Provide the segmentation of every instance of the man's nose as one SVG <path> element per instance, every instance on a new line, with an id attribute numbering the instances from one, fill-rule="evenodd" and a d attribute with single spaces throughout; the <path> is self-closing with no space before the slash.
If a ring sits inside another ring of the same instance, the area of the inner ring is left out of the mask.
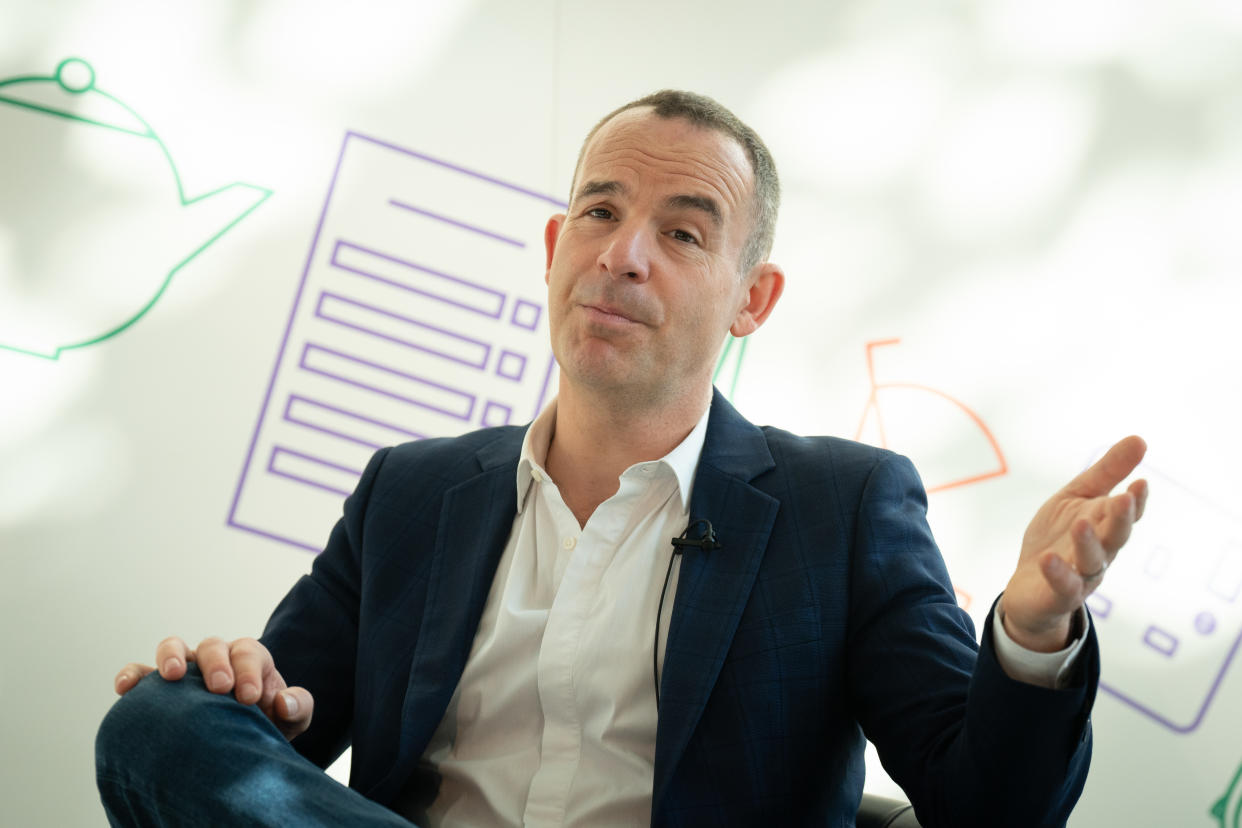
<path id="1" fill-rule="evenodd" d="M 601 270 L 614 276 L 627 278 L 634 281 L 645 282 L 649 277 L 652 240 L 644 229 L 636 225 L 632 226 L 622 223 L 610 235 L 607 242 L 598 259 L 598 264 Z"/>

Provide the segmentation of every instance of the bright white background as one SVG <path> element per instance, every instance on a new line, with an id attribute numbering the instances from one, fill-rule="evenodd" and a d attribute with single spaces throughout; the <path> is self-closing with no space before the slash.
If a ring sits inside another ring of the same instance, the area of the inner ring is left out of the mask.
<path id="1" fill-rule="evenodd" d="M 659 87 L 687 87 L 718 97 L 765 135 L 782 172 L 786 196 L 774 256 L 790 274 L 784 303 L 748 348 L 733 399 L 749 418 L 804 432 L 856 436 L 868 401 L 867 342 L 901 338 L 873 354 L 878 391 L 888 446 L 913 456 L 931 487 L 1000 469 L 981 428 L 946 393 L 985 423 L 1005 461 L 1005 473 L 931 494 L 930 515 L 963 601 L 978 622 L 1009 574 L 1025 522 L 1040 502 L 1114 439 L 1135 431 L 1150 441 L 1151 517 L 1107 582 L 1114 612 L 1100 623 L 1105 683 L 1095 711 L 1096 755 L 1073 825 L 1207 826 L 1242 761 L 1242 688 L 1231 661 L 1242 625 L 1240 499 L 1242 356 L 1236 334 L 1242 302 L 1242 10 L 1226 0 L 991 0 L 987 2 L 634 2 L 597 6 L 552 0 L 320 3 L 285 0 L 179 3 L 3 0 L 0 11 L 0 79 L 49 74 L 67 56 L 89 60 L 98 86 L 143 116 L 167 146 L 189 197 L 242 181 L 274 194 L 184 268 L 151 312 L 120 336 L 51 360 L 0 349 L 0 821 L 13 825 L 95 825 L 104 821 L 93 786 L 93 732 L 112 700 L 112 675 L 127 660 L 149 660 L 160 637 L 257 634 L 275 602 L 312 561 L 310 553 L 225 526 L 230 506 L 345 132 L 352 129 L 552 195 L 564 196 L 581 136 L 605 110 Z M 33 281 L 48 273 L 94 288 L 135 278 L 129 263 L 182 255 L 174 234 L 135 220 L 142 199 L 169 199 L 170 181 L 148 181 L 86 138 L 39 145 L 3 125 L 23 112 L 0 105 L 0 295 L 0 318 L 55 316 Z M 98 196 L 74 225 L 57 207 L 88 182 Z M 1179 631 L 1175 657 L 1153 656 L 1148 623 Z M 1225 824 L 1237 825 L 1238 790 L 1231 791 Z M 512 274 L 538 292 L 541 272 Z M 893 790 L 877 772 L 868 787 Z M 863 436 L 880 439 L 872 416 Z"/>

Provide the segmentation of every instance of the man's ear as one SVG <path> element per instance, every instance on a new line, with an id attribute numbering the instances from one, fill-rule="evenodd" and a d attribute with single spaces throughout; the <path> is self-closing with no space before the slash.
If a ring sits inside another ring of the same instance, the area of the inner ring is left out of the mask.
<path id="1" fill-rule="evenodd" d="M 746 295 L 746 302 L 739 311 L 729 331 L 735 337 L 746 336 L 758 329 L 768 317 L 774 308 L 783 291 L 785 279 L 783 271 L 777 264 L 766 262 L 756 266 L 756 270 L 748 278 L 750 285 Z"/>
<path id="2" fill-rule="evenodd" d="M 555 249 L 560 230 L 563 225 L 565 218 L 565 214 L 556 214 L 549 219 L 545 227 L 544 239 L 545 243 L 546 255 L 545 283 L 547 283 Z"/>

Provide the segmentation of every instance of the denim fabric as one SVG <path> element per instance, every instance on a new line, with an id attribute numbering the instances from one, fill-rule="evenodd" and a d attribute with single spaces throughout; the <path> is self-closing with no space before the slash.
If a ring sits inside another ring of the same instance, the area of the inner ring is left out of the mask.
<path id="1" fill-rule="evenodd" d="M 411 824 L 385 807 L 340 784 L 295 751 L 256 706 L 239 704 L 232 696 L 209 693 L 196 666 L 181 681 L 169 682 L 152 673 L 116 702 L 103 721 L 96 740 L 97 783 L 108 819 L 113 826 L 320 826 L 359 825 L 410 828 Z"/>

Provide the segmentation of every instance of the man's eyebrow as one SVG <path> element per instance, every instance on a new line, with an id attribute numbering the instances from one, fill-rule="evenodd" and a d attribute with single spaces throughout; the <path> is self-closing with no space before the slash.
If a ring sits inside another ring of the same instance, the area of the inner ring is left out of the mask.
<path id="1" fill-rule="evenodd" d="M 715 200 L 709 197 L 696 195 L 681 194 L 668 197 L 665 203 L 667 209 L 690 209 L 700 211 L 708 215 L 714 225 L 718 227 L 723 224 L 723 214 Z"/>
<path id="2" fill-rule="evenodd" d="M 621 182 L 614 180 L 594 180 L 585 182 L 574 197 L 575 201 L 598 195 L 616 195 L 626 193 L 626 188 Z"/>

